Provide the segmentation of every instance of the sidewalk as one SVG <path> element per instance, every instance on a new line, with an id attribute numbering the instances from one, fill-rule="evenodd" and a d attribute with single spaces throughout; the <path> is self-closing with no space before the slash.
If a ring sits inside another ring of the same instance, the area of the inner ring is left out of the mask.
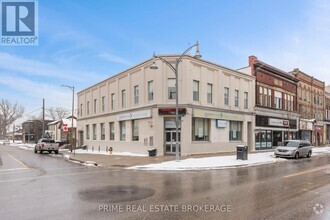
<path id="1" fill-rule="evenodd" d="M 222 169 L 251 166 L 287 161 L 287 159 L 281 158 L 275 158 L 273 151 L 254 152 L 250 152 L 248 156 L 248 160 L 236 160 L 236 152 L 198 155 L 188 156 L 181 156 L 179 162 L 175 161 L 175 156 L 159 156 L 155 157 L 141 156 L 109 155 L 104 152 L 99 153 L 94 151 L 94 154 L 84 151 L 83 153 L 78 153 L 74 154 L 70 152 L 63 153 L 70 156 L 70 160 L 78 161 L 82 163 L 88 162 L 90 164 L 96 164 L 103 167 L 110 168 L 125 168 L 139 170 L 157 170 L 162 171 L 185 170 L 201 170 Z M 330 147 L 321 147 L 319 148 L 314 148 L 312 156 L 317 156 L 323 154 L 330 154 Z M 115 152 L 113 154 L 121 154 Z"/>

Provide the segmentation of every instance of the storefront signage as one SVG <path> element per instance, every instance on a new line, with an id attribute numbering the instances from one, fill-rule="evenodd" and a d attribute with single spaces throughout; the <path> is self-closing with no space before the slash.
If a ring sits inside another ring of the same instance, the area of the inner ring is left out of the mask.
<path id="1" fill-rule="evenodd" d="M 223 120 L 218 120 L 220 119 L 216 120 L 216 127 L 219 128 L 226 128 L 227 126 L 227 121 Z"/>
<path id="2" fill-rule="evenodd" d="M 308 130 L 312 131 L 313 129 L 313 122 L 307 121 L 305 121 L 301 120 L 300 123 L 300 130 Z"/>
<path id="3" fill-rule="evenodd" d="M 158 114 L 161 115 L 176 115 L 176 109 L 174 108 L 161 108 L 158 110 Z M 182 116 L 186 115 L 187 110 L 185 109 L 187 108 L 179 108 L 178 111 L 179 115 Z"/>
<path id="4" fill-rule="evenodd" d="M 117 119 L 118 121 L 131 120 L 145 118 L 150 118 L 151 116 L 151 110 L 149 109 L 150 110 L 145 110 L 139 111 L 128 113 L 122 114 L 117 116 Z"/>
<path id="5" fill-rule="evenodd" d="M 269 118 L 269 122 L 268 122 L 270 126 L 274 126 L 285 127 L 289 127 L 289 120 L 277 119 L 273 118 Z"/>
<path id="6" fill-rule="evenodd" d="M 240 114 L 236 114 L 220 112 L 212 111 L 207 111 L 198 109 L 194 109 L 193 112 L 193 116 L 196 117 L 204 118 L 219 119 L 227 120 L 240 121 L 244 121 L 244 115 Z"/>
<path id="7" fill-rule="evenodd" d="M 167 120 L 169 121 L 165 121 L 165 128 L 168 129 L 175 129 L 176 128 L 176 124 L 175 121 L 171 120 Z M 178 126 L 180 129 L 180 124 Z"/>

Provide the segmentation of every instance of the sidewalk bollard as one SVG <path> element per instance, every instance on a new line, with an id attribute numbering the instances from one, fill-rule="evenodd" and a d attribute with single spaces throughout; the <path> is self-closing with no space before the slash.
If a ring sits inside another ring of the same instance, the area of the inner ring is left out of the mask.
<path id="1" fill-rule="evenodd" d="M 92 152 L 94 152 L 94 146 L 92 146 Z"/>
<path id="2" fill-rule="evenodd" d="M 106 147 L 106 154 L 108 151 L 108 147 Z"/>
<path id="3" fill-rule="evenodd" d="M 113 149 L 111 146 L 109 149 L 109 153 L 111 156 Z"/>
<path id="4" fill-rule="evenodd" d="M 100 154 L 100 145 L 98 149 L 98 150 Z"/>

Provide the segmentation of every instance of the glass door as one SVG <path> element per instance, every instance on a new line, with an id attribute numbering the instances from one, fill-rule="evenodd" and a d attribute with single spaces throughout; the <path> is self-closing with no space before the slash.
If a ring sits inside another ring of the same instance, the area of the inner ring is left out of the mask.
<path id="1" fill-rule="evenodd" d="M 174 130 L 166 130 L 165 133 L 165 150 L 166 154 L 175 154 L 176 152 L 176 131 Z M 180 130 L 178 133 L 179 151 L 180 153 Z"/>

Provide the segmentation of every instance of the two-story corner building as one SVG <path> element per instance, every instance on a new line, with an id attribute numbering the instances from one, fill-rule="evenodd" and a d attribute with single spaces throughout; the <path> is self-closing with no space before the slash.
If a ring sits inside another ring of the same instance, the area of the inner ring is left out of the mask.
<path id="1" fill-rule="evenodd" d="M 283 141 L 290 139 L 295 139 L 297 138 L 296 134 L 298 129 L 299 116 L 297 112 L 296 98 L 297 90 L 297 84 L 298 80 L 293 76 L 288 73 L 274 67 L 259 60 L 254 56 L 249 56 L 249 66 L 239 70 L 243 72 L 248 73 L 256 77 L 256 84 L 255 91 L 256 97 L 255 110 L 256 114 L 255 131 L 255 146 L 256 150 L 270 149 L 277 146 L 281 145 Z"/>
<path id="2" fill-rule="evenodd" d="M 78 138 L 89 148 L 104 150 L 111 146 L 114 151 L 139 153 L 146 154 L 148 149 L 153 147 L 157 149 L 157 155 L 175 154 L 176 131 L 175 116 L 175 106 L 176 94 L 175 75 L 167 65 L 160 60 L 157 60 L 158 70 L 151 70 L 152 58 L 131 68 L 83 90 L 78 93 Z M 232 152 L 236 150 L 236 145 L 242 144 L 254 147 L 253 129 L 255 120 L 254 110 L 255 84 L 255 77 L 203 60 L 197 60 L 190 56 L 185 56 L 179 66 L 179 111 L 181 123 L 179 133 L 180 151 L 181 155 L 186 155 L 221 152 Z M 174 55 L 162 56 L 171 63 L 180 56 Z"/>
<path id="3" fill-rule="evenodd" d="M 299 80 L 298 85 L 297 93 L 297 97 L 298 113 L 300 114 L 299 137 L 302 139 L 311 141 L 315 145 L 322 145 L 325 143 L 326 123 L 324 122 L 325 104 L 325 98 L 324 94 L 325 88 L 325 83 L 301 71 L 296 67 L 291 73 Z M 314 141 L 317 140 L 317 143 Z"/>

